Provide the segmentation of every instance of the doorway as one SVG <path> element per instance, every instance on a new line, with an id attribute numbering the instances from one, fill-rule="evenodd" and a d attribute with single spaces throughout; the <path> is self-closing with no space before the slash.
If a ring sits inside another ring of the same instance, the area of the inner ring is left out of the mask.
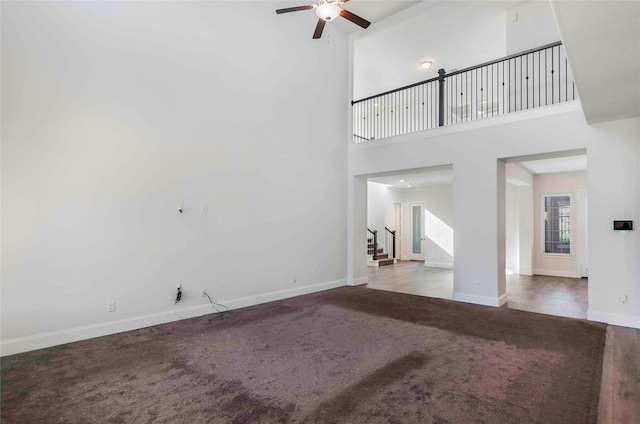
<path id="1" fill-rule="evenodd" d="M 410 260 L 421 261 L 425 261 L 425 242 L 426 238 L 425 233 L 425 212 L 426 204 L 423 202 L 410 202 L 407 204 L 408 208 L 408 220 L 411 237 L 407 239 L 405 245 L 407 254 L 406 259 Z"/>

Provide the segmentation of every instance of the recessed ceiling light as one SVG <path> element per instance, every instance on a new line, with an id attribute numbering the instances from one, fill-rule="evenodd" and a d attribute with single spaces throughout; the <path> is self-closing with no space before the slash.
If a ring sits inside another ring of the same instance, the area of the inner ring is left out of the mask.
<path id="1" fill-rule="evenodd" d="M 403 181 L 405 180 L 400 180 L 401 183 L 405 182 Z"/>
<path id="2" fill-rule="evenodd" d="M 424 61 L 420 63 L 420 67 L 423 69 L 427 69 L 431 67 L 432 66 L 432 62 L 430 61 Z"/>

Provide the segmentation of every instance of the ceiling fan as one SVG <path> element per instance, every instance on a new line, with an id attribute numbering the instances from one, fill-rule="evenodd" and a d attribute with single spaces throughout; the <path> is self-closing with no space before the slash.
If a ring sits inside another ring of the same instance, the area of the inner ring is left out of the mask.
<path id="1" fill-rule="evenodd" d="M 340 16 L 358 25 L 363 28 L 367 28 L 370 24 L 370 22 L 338 6 L 350 0 L 318 0 L 318 5 L 309 5 L 286 8 L 276 10 L 277 14 L 314 9 L 319 19 L 314 33 L 312 39 L 319 39 L 321 36 L 326 22 Z"/>

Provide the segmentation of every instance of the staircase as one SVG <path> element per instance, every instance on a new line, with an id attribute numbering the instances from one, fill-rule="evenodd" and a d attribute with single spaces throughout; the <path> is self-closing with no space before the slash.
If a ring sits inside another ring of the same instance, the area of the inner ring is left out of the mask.
<path id="1" fill-rule="evenodd" d="M 384 253 L 384 248 L 375 246 L 373 239 L 369 238 L 368 241 L 368 261 L 367 265 L 376 267 L 383 266 L 392 265 L 396 263 L 396 259 L 390 258 L 388 253 Z M 374 248 L 376 251 L 376 259 L 373 259 L 374 253 Z"/>

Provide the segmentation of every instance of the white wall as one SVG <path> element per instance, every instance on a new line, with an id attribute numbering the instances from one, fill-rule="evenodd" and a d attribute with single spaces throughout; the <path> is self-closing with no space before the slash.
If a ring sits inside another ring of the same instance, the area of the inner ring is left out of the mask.
<path id="1" fill-rule="evenodd" d="M 499 263 L 504 256 L 503 223 L 498 221 L 500 207 L 504 207 L 504 190 L 500 194 L 500 185 L 504 187 L 500 167 L 495 165 L 499 159 L 586 148 L 589 167 L 587 186 L 589 197 L 588 225 L 589 243 L 589 318 L 622 325 L 640 327 L 639 231 L 622 234 L 611 231 L 611 222 L 615 219 L 638 219 L 640 215 L 640 160 L 640 118 L 628 119 L 590 126 L 586 124 L 578 103 L 571 103 L 484 121 L 403 136 L 390 141 L 380 140 L 367 143 L 363 146 L 352 146 L 349 155 L 350 179 L 362 175 L 453 164 L 454 176 L 453 192 L 455 252 L 454 281 L 454 299 L 497 305 L 505 300 L 504 267 Z M 366 223 L 354 221 L 349 236 Z M 620 296 L 627 293 L 629 301 L 621 305 Z"/>
<path id="2" fill-rule="evenodd" d="M 587 189 L 587 171 L 582 171 L 534 175 L 534 273 L 538 275 L 546 275 L 577 278 L 581 278 L 580 266 L 583 253 L 581 244 L 582 236 L 579 231 L 581 227 L 581 219 L 585 216 L 578 201 L 578 192 Z M 549 195 L 569 195 L 571 199 L 571 255 L 553 255 L 543 253 L 542 229 L 543 209 L 542 197 Z"/>
<path id="3" fill-rule="evenodd" d="M 505 228 L 506 234 L 506 269 L 510 272 L 522 275 L 533 275 L 534 195 L 534 177 L 532 173 L 522 166 L 516 163 L 507 163 L 505 167 L 506 191 L 505 201 L 506 205 Z"/>
<path id="4" fill-rule="evenodd" d="M 391 190 L 385 185 L 369 181 L 367 185 L 368 189 L 367 204 L 367 228 L 371 230 L 377 230 L 381 238 L 384 234 L 386 225 L 391 229 L 393 227 L 388 224 L 393 222 L 393 200 Z"/>
<path id="5" fill-rule="evenodd" d="M 346 145 L 348 102 L 346 37 L 326 27 L 330 37 L 312 41 L 306 21 L 276 16 L 272 2 L 7 2 L 2 5 L 2 268 L 1 273 L 2 355 L 214 311 L 198 294 L 202 287 L 217 301 L 235 307 L 346 284 Z M 176 281 L 182 281 L 183 300 L 174 306 Z M 107 301 L 117 301 L 117 311 L 106 313 Z M 332 125 L 317 125 L 318 115 Z M 178 203 L 185 204 L 182 215 L 175 210 Z"/>
<path id="6" fill-rule="evenodd" d="M 640 232 L 637 225 L 634 232 L 617 232 L 612 230 L 612 221 L 619 219 L 630 219 L 640 223 L 640 120 L 636 118 L 593 125 L 589 139 L 587 184 L 588 188 L 589 288 L 589 319 L 599 320 L 616 324 L 640 328 Z M 630 300 L 623 304 L 621 298 L 624 293 Z"/>
<path id="7" fill-rule="evenodd" d="M 560 36 L 550 3 L 547 1 L 527 1 L 509 9 L 506 15 L 507 43 L 507 54 L 514 54 L 561 40 Z"/>
<path id="8" fill-rule="evenodd" d="M 438 69 L 443 68 L 447 70 L 460 69 L 506 56 L 506 9 L 501 2 L 444 1 L 435 3 L 425 2 L 399 13 L 405 19 L 395 19 L 392 24 L 376 26 L 375 30 L 360 34 L 354 43 L 353 98 L 359 99 L 437 76 Z M 427 71 L 421 69 L 418 64 L 424 60 L 431 60 L 434 65 Z"/>
<path id="9" fill-rule="evenodd" d="M 506 206 L 505 223 L 505 234 L 506 238 L 505 255 L 505 263 L 507 271 L 516 274 L 520 271 L 520 233 L 519 210 L 519 187 L 510 183 L 506 183 L 505 202 Z"/>
<path id="10" fill-rule="evenodd" d="M 454 235 L 453 232 L 453 188 L 452 184 L 438 184 L 425 186 L 426 211 L 427 215 L 425 254 L 425 266 L 430 266 L 452 268 L 454 260 L 452 253 Z"/>

